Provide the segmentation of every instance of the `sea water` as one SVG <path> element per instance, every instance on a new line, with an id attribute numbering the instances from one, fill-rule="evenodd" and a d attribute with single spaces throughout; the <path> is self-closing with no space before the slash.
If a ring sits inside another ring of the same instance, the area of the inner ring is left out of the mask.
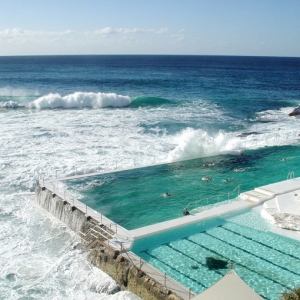
<path id="1" fill-rule="evenodd" d="M 33 193 L 38 180 L 44 178 L 78 175 L 109 169 L 148 165 L 154 163 L 167 163 L 189 159 L 206 158 L 209 163 L 211 155 L 218 161 L 235 161 L 222 169 L 222 176 L 214 168 L 207 170 L 220 180 L 233 177 L 237 181 L 248 186 L 259 184 L 258 178 L 285 179 L 287 171 L 293 171 L 299 177 L 297 166 L 299 153 L 299 118 L 287 116 L 300 103 L 300 58 L 181 56 L 26 56 L 20 57 L 0 57 L 0 120 L 1 136 L 0 159 L 0 226 L 0 296 L 5 299 L 105 299 L 135 299 L 134 294 L 123 292 L 114 293 L 117 289 L 114 281 L 88 263 L 81 252 L 73 248 L 78 239 L 64 225 L 34 204 Z M 246 175 L 253 165 L 255 172 L 253 176 Z"/>

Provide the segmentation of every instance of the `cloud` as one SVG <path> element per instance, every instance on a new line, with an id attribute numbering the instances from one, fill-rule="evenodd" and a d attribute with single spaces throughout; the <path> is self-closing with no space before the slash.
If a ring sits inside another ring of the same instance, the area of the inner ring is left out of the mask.
<path id="1" fill-rule="evenodd" d="M 71 30 L 68 30 L 60 32 L 53 32 L 39 31 L 35 31 L 23 30 L 19 28 L 15 28 L 13 29 L 5 29 L 4 31 L 0 31 L 0 37 L 16 38 L 19 37 L 32 37 L 46 35 L 50 36 L 57 35 L 67 35 L 75 32 Z"/>
<path id="2" fill-rule="evenodd" d="M 151 29 L 133 28 L 134 29 L 126 28 L 116 28 L 114 29 L 110 27 L 105 27 L 105 28 L 97 30 L 96 29 L 93 33 L 96 35 L 101 35 L 105 36 L 109 34 L 123 34 L 123 35 L 127 34 L 146 33 L 147 33 L 161 34 L 169 32 L 167 28 L 155 29 Z"/>
<path id="3" fill-rule="evenodd" d="M 19 28 L 9 29 L 5 29 L 4 31 L 0 31 L 0 38 L 5 39 L 5 38 L 14 39 L 24 39 L 28 38 L 29 39 L 43 37 L 43 39 L 47 39 L 48 36 L 52 38 L 56 37 L 58 38 L 72 35 L 78 38 L 82 39 L 84 36 L 105 37 L 109 35 L 115 35 L 117 34 L 125 36 L 125 35 L 142 34 L 168 34 L 168 28 L 153 29 L 133 28 L 132 29 L 128 28 L 118 28 L 104 27 L 106 28 L 98 29 L 93 31 L 89 31 L 83 32 L 70 30 L 60 31 L 36 31 L 24 30 Z"/>
<path id="4" fill-rule="evenodd" d="M 28 30 L 19 28 L 7 29 L 0 31 L 0 55 L 44 54 L 52 54 L 95 53 L 104 54 L 122 50 L 123 53 L 148 53 L 150 50 L 155 51 L 162 45 L 166 48 L 170 45 L 184 40 L 184 30 L 174 33 L 170 32 L 168 28 L 122 28 L 105 27 L 99 29 L 88 31 L 75 31 L 70 29 L 61 31 Z"/>

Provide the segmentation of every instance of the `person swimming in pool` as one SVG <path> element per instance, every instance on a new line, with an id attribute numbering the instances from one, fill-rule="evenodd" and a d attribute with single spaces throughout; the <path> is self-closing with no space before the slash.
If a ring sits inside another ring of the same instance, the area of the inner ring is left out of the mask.
<path id="1" fill-rule="evenodd" d="M 165 198 L 171 196 L 171 194 L 167 192 L 163 194 L 164 199 Z"/>
<path id="2" fill-rule="evenodd" d="M 189 211 L 188 211 L 186 207 L 183 211 L 183 215 L 190 215 Z"/>

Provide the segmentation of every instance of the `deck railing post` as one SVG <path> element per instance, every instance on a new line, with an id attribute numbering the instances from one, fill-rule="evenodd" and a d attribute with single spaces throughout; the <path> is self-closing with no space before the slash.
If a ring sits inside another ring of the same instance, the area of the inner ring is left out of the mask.
<path id="1" fill-rule="evenodd" d="M 188 299 L 191 299 L 191 291 L 189 287 L 188 292 Z"/>

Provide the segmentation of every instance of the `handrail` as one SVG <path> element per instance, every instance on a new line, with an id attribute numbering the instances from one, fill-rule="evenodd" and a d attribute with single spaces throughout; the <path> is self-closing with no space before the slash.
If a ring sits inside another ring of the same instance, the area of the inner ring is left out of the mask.
<path id="1" fill-rule="evenodd" d="M 196 203 L 196 204 L 198 208 L 198 203 L 205 202 L 206 200 L 206 205 L 210 204 L 209 203 L 209 200 L 218 198 L 217 199 L 219 200 L 216 202 L 219 202 L 221 197 L 225 195 L 227 195 L 227 200 L 231 199 L 230 198 L 230 195 L 236 191 L 237 189 L 238 191 L 237 196 L 241 195 L 240 194 L 240 188 L 241 184 L 240 184 L 231 192 L 220 194 L 203 199 L 190 202 L 189 204 L 184 207 L 183 211 L 188 211 L 189 206 Z"/>
<path id="2" fill-rule="evenodd" d="M 290 180 L 294 179 L 294 171 L 290 171 L 287 176 L 287 180 Z"/>

